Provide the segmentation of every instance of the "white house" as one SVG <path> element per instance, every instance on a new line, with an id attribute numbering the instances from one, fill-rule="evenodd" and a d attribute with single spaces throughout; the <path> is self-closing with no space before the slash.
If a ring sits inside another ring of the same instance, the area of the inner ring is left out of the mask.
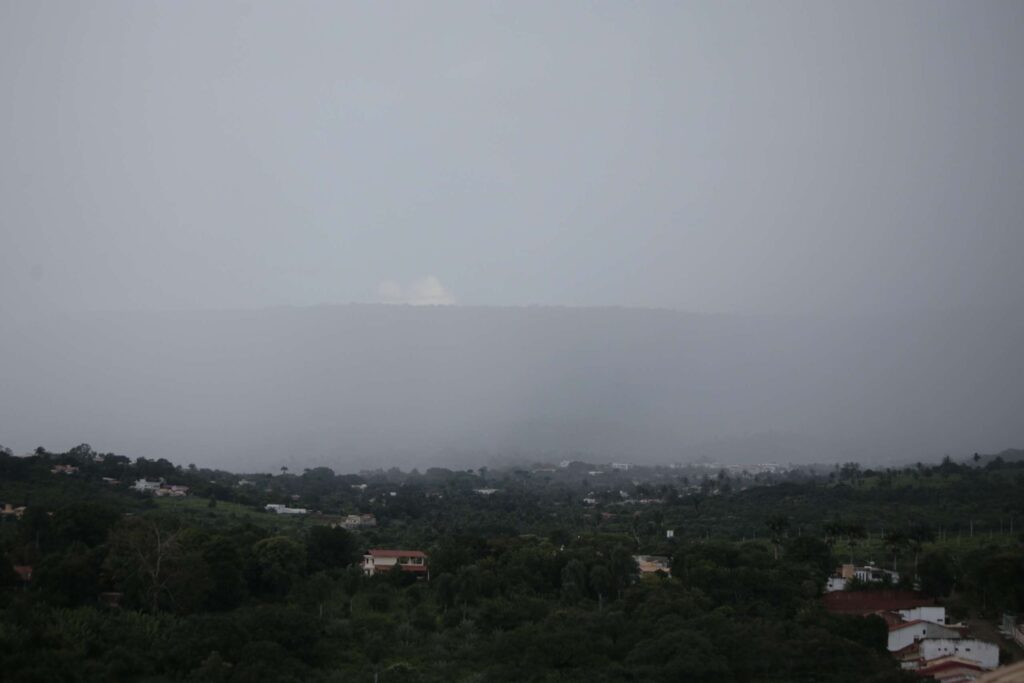
<path id="1" fill-rule="evenodd" d="M 988 669 L 993 669 L 999 666 L 999 649 L 997 645 L 989 642 L 975 639 L 945 638 L 928 638 L 921 641 L 919 647 L 920 659 L 926 662 L 947 656 L 953 656 L 963 659 L 977 662 L 981 666 Z"/>
<path id="2" fill-rule="evenodd" d="M 854 578 L 866 583 L 880 583 L 889 582 L 895 585 L 899 580 L 899 573 L 871 565 L 860 567 L 855 567 L 853 572 Z"/>
<path id="3" fill-rule="evenodd" d="M 146 479 L 138 479 L 132 487 L 137 491 L 145 493 L 148 492 L 154 492 L 160 488 L 163 482 L 162 480 L 151 481 Z"/>
<path id="4" fill-rule="evenodd" d="M 889 627 L 888 640 L 888 651 L 896 652 L 927 638 L 954 639 L 960 638 L 960 633 L 956 630 L 946 626 L 930 622 L 917 620 L 893 625 Z"/>
<path id="5" fill-rule="evenodd" d="M 631 465 L 626 463 L 611 463 L 611 469 L 619 471 L 626 471 L 630 469 Z"/>

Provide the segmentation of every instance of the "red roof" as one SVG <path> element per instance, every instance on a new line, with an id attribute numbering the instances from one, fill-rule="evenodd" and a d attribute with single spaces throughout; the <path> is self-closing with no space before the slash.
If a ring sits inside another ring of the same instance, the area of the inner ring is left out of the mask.
<path id="1" fill-rule="evenodd" d="M 945 669 L 954 668 L 970 668 L 979 671 L 985 671 L 984 667 L 975 662 L 956 657 L 940 660 L 932 660 L 935 662 L 926 665 L 917 670 L 918 675 L 925 676 Z"/>
<path id="2" fill-rule="evenodd" d="M 883 619 L 889 627 L 906 623 L 902 617 L 897 612 L 887 611 L 878 611 L 873 613 Z"/>
<path id="3" fill-rule="evenodd" d="M 827 593 L 822 597 L 822 602 L 827 611 L 838 613 L 859 614 L 868 614 L 883 610 L 894 610 L 933 605 L 934 601 L 925 597 L 921 594 L 910 591 L 892 590 L 873 590 L 871 591 L 836 591 Z"/>
<path id="4" fill-rule="evenodd" d="M 425 574 L 428 570 L 427 565 L 399 564 L 394 565 L 384 565 L 375 567 L 375 571 L 390 571 L 393 569 L 397 569 L 401 571 L 415 573 L 419 572 Z"/>
<path id="5" fill-rule="evenodd" d="M 368 554 L 374 557 L 391 557 L 395 558 L 406 557 L 413 557 L 426 558 L 427 556 L 423 551 L 415 550 L 399 550 L 377 549 L 372 549 L 367 552 Z"/>
<path id="6" fill-rule="evenodd" d="M 13 568 L 14 570 L 19 576 L 22 581 L 30 581 L 32 577 L 33 570 L 31 566 L 19 565 L 14 565 Z"/>

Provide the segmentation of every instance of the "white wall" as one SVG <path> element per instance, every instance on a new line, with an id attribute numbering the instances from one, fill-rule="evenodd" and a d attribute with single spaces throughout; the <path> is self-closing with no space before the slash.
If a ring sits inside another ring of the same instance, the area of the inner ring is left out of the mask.
<path id="1" fill-rule="evenodd" d="M 390 568 L 397 564 L 398 558 L 392 557 L 374 557 L 367 554 L 364 558 L 363 569 L 365 574 L 369 576 L 374 575 L 379 568 Z"/>
<path id="2" fill-rule="evenodd" d="M 826 592 L 833 592 L 845 590 L 847 581 L 845 578 L 839 577 L 829 577 L 826 586 Z"/>
<path id="3" fill-rule="evenodd" d="M 917 641 L 926 638 L 942 638 L 951 639 L 959 637 L 959 633 L 950 628 L 932 623 L 924 622 L 889 631 L 888 646 L 889 651 L 897 651 Z"/>
<path id="4" fill-rule="evenodd" d="M 997 645 L 984 641 L 973 639 L 961 639 L 929 638 L 921 642 L 920 651 L 921 657 L 927 661 L 943 656 L 952 655 L 965 659 L 975 661 L 985 668 L 997 668 L 999 661 L 999 649 Z"/>

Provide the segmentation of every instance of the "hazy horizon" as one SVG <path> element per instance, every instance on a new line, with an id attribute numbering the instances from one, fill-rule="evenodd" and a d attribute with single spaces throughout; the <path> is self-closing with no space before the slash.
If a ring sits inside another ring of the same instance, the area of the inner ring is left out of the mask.
<path id="1" fill-rule="evenodd" d="M 353 305 L 247 311 L 81 313 L 18 325 L 0 338 L 0 356 L 19 361 L 6 366 L 0 408 L 5 426 L 0 442 L 21 452 L 41 444 L 54 449 L 85 441 L 100 449 L 238 469 L 327 465 L 341 470 L 369 466 L 483 465 L 497 460 L 559 458 L 576 454 L 600 461 L 663 463 L 708 457 L 735 463 L 859 461 L 899 463 L 1017 447 L 1024 442 L 1018 408 L 1024 401 L 1024 367 L 1016 362 L 1024 342 L 1024 318 L 1008 315 L 995 322 L 979 313 L 877 317 L 869 326 L 863 318 L 708 315 L 624 308 L 493 307 Z"/>

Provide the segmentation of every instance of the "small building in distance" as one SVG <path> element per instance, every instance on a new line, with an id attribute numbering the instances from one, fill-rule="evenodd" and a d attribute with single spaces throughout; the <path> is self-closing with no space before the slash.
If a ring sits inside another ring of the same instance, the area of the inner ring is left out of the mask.
<path id="1" fill-rule="evenodd" d="M 363 566 L 363 571 L 366 576 L 373 576 L 381 572 L 387 572 L 397 567 L 401 571 L 413 573 L 424 576 L 428 576 L 427 555 L 421 550 L 405 550 L 371 549 L 364 555 Z"/>
<path id="2" fill-rule="evenodd" d="M 308 514 L 308 510 L 304 508 L 292 508 L 282 504 L 268 504 L 264 507 L 266 511 L 285 515 L 301 515 Z"/>
<path id="3" fill-rule="evenodd" d="M 346 515 L 345 518 L 332 526 L 339 526 L 347 530 L 356 530 L 366 528 L 373 528 L 377 526 L 377 520 L 373 514 L 366 514 L 356 515 Z"/>
<path id="4" fill-rule="evenodd" d="M 188 494 L 189 487 L 181 485 L 163 485 L 153 491 L 155 496 L 184 497 Z"/>
<path id="5" fill-rule="evenodd" d="M 634 555 L 633 558 L 636 562 L 641 575 L 652 575 L 660 572 L 667 576 L 671 576 L 671 562 L 670 558 L 664 556 L 646 555 Z"/>
<path id="6" fill-rule="evenodd" d="M 64 474 L 69 475 L 78 473 L 79 469 L 77 466 L 69 465 L 60 464 L 54 465 L 51 469 L 51 473 L 56 474 Z"/>
<path id="7" fill-rule="evenodd" d="M 144 479 L 138 479 L 133 486 L 134 490 L 144 493 L 151 493 L 157 491 L 164 483 L 162 479 L 156 480 L 150 480 L 142 478 Z"/>

